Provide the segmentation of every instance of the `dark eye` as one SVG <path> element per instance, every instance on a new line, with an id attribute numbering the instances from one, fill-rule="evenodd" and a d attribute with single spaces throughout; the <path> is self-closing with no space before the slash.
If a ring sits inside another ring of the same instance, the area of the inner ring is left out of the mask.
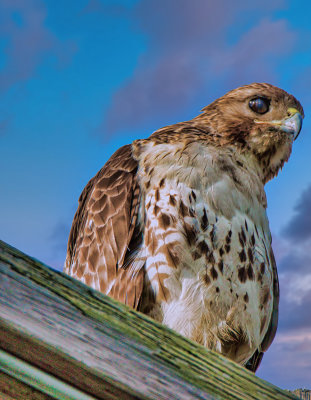
<path id="1" fill-rule="evenodd" d="M 249 107 L 255 112 L 261 114 L 268 112 L 270 105 L 270 100 L 266 98 L 261 97 L 257 97 L 249 101 Z"/>

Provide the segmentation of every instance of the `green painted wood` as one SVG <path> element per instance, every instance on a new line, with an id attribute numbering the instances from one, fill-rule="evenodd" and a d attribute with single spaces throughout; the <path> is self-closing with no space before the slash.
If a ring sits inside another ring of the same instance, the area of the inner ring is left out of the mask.
<path id="1" fill-rule="evenodd" d="M 59 379 L 35 367 L 0 349 L 0 370 L 5 373 L 26 384 L 49 396 L 54 399 L 61 400 L 97 400 L 88 394 L 84 393 Z"/>
<path id="2" fill-rule="evenodd" d="M 29 400 L 27 399 L 35 400 L 56 400 L 53 398 L 46 394 L 41 391 L 36 390 L 33 386 L 29 386 L 22 381 L 16 379 L 10 375 L 7 374 L 0 371 L 0 400 Z"/>
<path id="3" fill-rule="evenodd" d="M 274 400 L 297 399 L 293 394 L 284 391 L 261 379 L 233 362 L 186 339 L 162 325 L 67 276 L 51 269 L 34 259 L 0 241 L 0 348 L 69 383 L 73 386 L 99 399 L 174 399 L 179 400 L 216 399 L 237 400 L 241 399 Z"/>

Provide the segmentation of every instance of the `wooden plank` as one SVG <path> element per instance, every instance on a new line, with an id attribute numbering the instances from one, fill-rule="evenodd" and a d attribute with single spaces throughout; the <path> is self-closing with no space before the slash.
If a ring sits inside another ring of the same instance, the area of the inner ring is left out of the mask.
<path id="1" fill-rule="evenodd" d="M 22 382 L 0 371 L 0 399 L 3 400 L 54 400 L 53 398 L 37 390 L 30 386 L 25 384 Z"/>
<path id="2" fill-rule="evenodd" d="M 273 400 L 298 399 L 294 396 L 260 379 L 235 363 L 184 338 L 169 329 L 59 272 L 53 270 L 0 241 L 0 347 L 5 350 L 99 399 L 174 399 L 178 400 L 217 399 L 236 400 L 240 399 Z"/>
<path id="3" fill-rule="evenodd" d="M 56 378 L 50 374 L 45 372 L 18 358 L 0 349 L 0 370 L 22 383 L 22 382 L 29 387 L 35 388 L 35 392 L 40 392 L 40 398 L 45 398 L 56 400 L 96 400 L 96 398 L 78 390 L 71 385 L 64 382 L 60 379 Z M 29 399 L 33 399 L 33 394 L 24 392 L 24 400 Z M 45 397 L 41 396 L 45 394 Z"/>

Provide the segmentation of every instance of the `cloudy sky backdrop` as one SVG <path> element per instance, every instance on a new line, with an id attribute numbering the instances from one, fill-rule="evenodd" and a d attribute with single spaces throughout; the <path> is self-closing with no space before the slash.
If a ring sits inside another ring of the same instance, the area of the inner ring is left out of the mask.
<path id="1" fill-rule="evenodd" d="M 284 388 L 311 387 L 311 137 L 310 132 L 311 90 L 311 5 L 310 1 L 263 0 L 259 2 L 219 0 L 70 0 L 63 2 L 52 0 L 0 0 L 0 238 L 59 270 L 64 262 L 67 238 L 79 195 L 84 186 L 117 148 L 138 138 L 148 137 L 157 128 L 194 117 L 202 107 L 235 87 L 256 81 L 265 81 L 281 87 L 295 95 L 304 106 L 306 115 L 303 130 L 294 147 L 292 157 L 278 177 L 267 185 L 268 211 L 279 272 L 281 289 L 280 322 L 276 339 L 264 359 L 258 375 Z"/>

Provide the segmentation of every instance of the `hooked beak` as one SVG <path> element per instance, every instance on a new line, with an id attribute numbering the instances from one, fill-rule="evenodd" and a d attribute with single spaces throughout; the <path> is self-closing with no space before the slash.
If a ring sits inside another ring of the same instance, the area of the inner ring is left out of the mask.
<path id="1" fill-rule="evenodd" d="M 289 108 L 288 111 L 291 116 L 281 121 L 280 128 L 284 132 L 292 134 L 295 140 L 298 136 L 301 130 L 302 126 L 303 117 L 302 116 L 297 109 L 293 108 Z"/>
<path id="2" fill-rule="evenodd" d="M 294 108 L 289 108 L 288 111 L 289 117 L 279 121 L 273 120 L 275 121 L 266 122 L 268 121 L 263 121 L 255 120 L 255 123 L 262 124 L 267 124 L 276 126 L 282 131 L 288 133 L 292 135 L 295 141 L 301 131 L 303 118 L 302 116 L 298 110 Z"/>

